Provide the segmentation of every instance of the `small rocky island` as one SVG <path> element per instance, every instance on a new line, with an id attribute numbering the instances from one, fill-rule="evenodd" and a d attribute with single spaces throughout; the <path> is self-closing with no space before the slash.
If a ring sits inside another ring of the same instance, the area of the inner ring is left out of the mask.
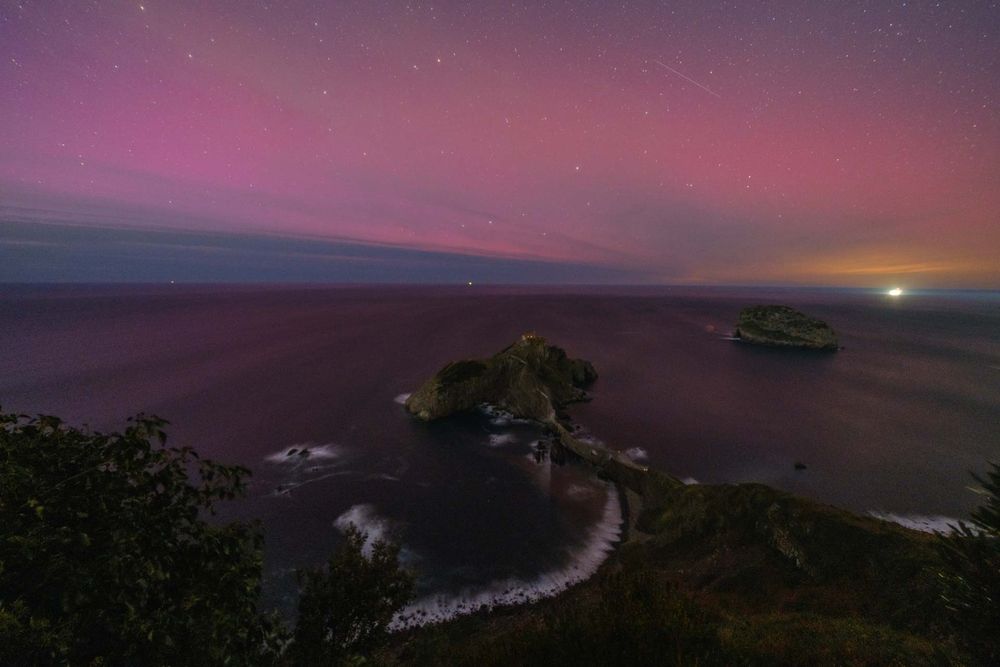
<path id="1" fill-rule="evenodd" d="M 623 452 L 580 440 L 573 436 L 571 426 L 561 413 L 571 403 L 590 400 L 584 388 L 597 379 L 597 373 L 590 361 L 570 358 L 562 348 L 548 344 L 544 338 L 533 333 L 526 333 L 516 342 L 489 358 L 451 362 L 429 379 L 406 400 L 405 408 L 421 421 L 437 420 L 487 404 L 511 413 L 514 417 L 533 420 L 544 426 L 564 448 L 596 467 L 605 476 L 633 491 L 641 494 L 653 476 L 669 485 L 677 483 L 672 477 L 651 472 L 647 467 L 635 463 Z"/>
<path id="2" fill-rule="evenodd" d="M 584 388 L 598 377 L 590 361 L 568 358 L 563 349 L 546 343 L 544 338 L 528 332 L 513 344 L 489 358 L 481 360 L 463 360 L 449 363 L 408 398 L 405 405 L 409 412 L 425 422 L 469 410 L 485 403 L 501 408 L 519 418 L 548 422 L 555 418 L 556 412 L 570 403 L 588 399 Z"/>
<path id="3" fill-rule="evenodd" d="M 746 308 L 741 311 L 734 336 L 743 341 L 755 344 L 779 347 L 833 351 L 839 349 L 838 339 L 832 328 L 825 322 L 811 317 L 790 307 L 781 305 L 760 305 Z"/>

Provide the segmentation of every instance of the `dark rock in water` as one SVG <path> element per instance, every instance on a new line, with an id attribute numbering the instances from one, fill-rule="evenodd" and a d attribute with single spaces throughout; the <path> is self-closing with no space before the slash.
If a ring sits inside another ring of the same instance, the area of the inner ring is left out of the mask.
<path id="1" fill-rule="evenodd" d="M 795 462 L 794 465 L 794 469 L 798 471 L 804 470 L 807 469 L 807 465 L 801 462 Z"/>
<path id="2" fill-rule="evenodd" d="M 734 335 L 745 342 L 772 346 L 822 350 L 837 350 L 839 346 L 836 334 L 825 322 L 815 319 L 787 306 L 775 305 L 763 305 L 745 308 L 741 311 L 738 324 Z"/>
<path id="3" fill-rule="evenodd" d="M 509 412 L 516 417 L 546 422 L 553 420 L 557 410 L 572 402 L 587 400 L 587 394 L 582 388 L 598 378 L 595 369 L 588 361 L 569 358 L 561 348 L 547 344 L 544 338 L 533 334 L 525 334 L 517 342 L 493 356 L 482 360 L 464 360 L 448 364 L 409 397 L 405 404 L 408 411 L 423 420 L 429 421 L 472 409 L 483 403 L 491 404 Z"/>

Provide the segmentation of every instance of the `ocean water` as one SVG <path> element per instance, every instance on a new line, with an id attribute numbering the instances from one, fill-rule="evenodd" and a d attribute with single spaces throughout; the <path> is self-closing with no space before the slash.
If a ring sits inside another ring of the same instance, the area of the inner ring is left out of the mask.
<path id="1" fill-rule="evenodd" d="M 170 286 L 0 286 L 0 405 L 6 411 L 53 414 L 100 430 L 119 429 L 131 413 L 154 413 L 171 420 L 170 441 L 195 446 L 204 456 L 248 466 L 255 472 L 249 498 L 224 508 L 223 517 L 259 518 L 265 527 L 266 604 L 290 611 L 294 605 L 294 569 L 321 563 L 350 523 L 403 544 L 403 559 L 419 574 L 419 599 L 396 621 L 401 625 L 450 616 L 479 606 L 533 599 L 559 590 L 591 574 L 619 538 L 621 511 L 615 492 L 579 466 L 553 464 L 535 451 L 538 428 L 489 410 L 431 425 L 414 422 L 400 405 L 405 395 L 451 358 L 490 355 L 530 330 L 595 364 L 601 378 L 592 387 L 593 401 L 570 408 L 571 415 L 592 437 L 693 483 L 759 481 L 837 505 L 928 529 L 945 526 L 975 505 L 969 473 L 1000 457 L 1000 293 L 931 291 L 892 298 L 876 291 L 694 288 L 228 287 Z M 834 354 L 811 354 L 753 347 L 726 339 L 742 305 L 785 302 L 829 321 L 846 349 Z"/>

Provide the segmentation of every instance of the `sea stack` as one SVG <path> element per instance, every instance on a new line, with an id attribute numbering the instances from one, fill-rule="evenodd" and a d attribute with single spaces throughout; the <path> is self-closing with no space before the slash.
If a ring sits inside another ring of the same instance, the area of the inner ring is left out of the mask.
<path id="1" fill-rule="evenodd" d="M 456 361 L 446 365 L 407 399 L 406 409 L 421 420 L 430 421 L 472 409 L 481 404 L 488 403 L 511 413 L 516 417 L 546 422 L 554 421 L 557 411 L 569 403 L 587 400 L 587 395 L 583 388 L 598 377 L 590 361 L 568 358 L 563 349 L 546 343 L 545 338 L 528 332 L 516 342 L 493 356 L 485 359 Z"/>
<path id="2" fill-rule="evenodd" d="M 584 388 L 598 377 L 591 362 L 568 357 L 565 351 L 533 333 L 527 333 L 507 348 L 486 359 L 457 361 L 447 364 L 407 399 L 404 407 L 419 420 L 432 421 L 488 404 L 499 408 L 517 417 L 538 422 L 557 438 L 560 445 L 584 461 L 598 468 L 605 477 L 642 495 L 653 488 L 659 491 L 681 485 L 672 477 L 636 463 L 624 453 L 594 442 L 581 440 L 573 435 L 572 426 L 560 412 L 570 403 L 589 400 Z"/>
<path id="3" fill-rule="evenodd" d="M 834 351 L 838 349 L 839 345 L 835 332 L 826 322 L 813 318 L 787 306 L 779 305 L 760 305 L 746 308 L 741 311 L 734 335 L 741 340 L 749 343 L 779 347 Z"/>

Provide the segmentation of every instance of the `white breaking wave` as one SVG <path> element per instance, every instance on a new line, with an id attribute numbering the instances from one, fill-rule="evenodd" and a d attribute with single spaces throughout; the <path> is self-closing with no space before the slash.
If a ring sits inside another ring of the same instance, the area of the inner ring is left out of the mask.
<path id="1" fill-rule="evenodd" d="M 681 478 L 681 482 L 686 485 L 695 485 L 699 484 L 699 481 L 692 477 L 686 477 L 682 479 Z"/>
<path id="2" fill-rule="evenodd" d="M 265 460 L 272 463 L 281 464 L 297 465 L 302 463 L 336 459 L 342 455 L 341 449 L 333 443 L 319 444 L 308 442 L 294 445 L 266 456 Z"/>
<path id="3" fill-rule="evenodd" d="M 595 489 L 591 487 L 579 484 L 570 484 L 566 490 L 566 495 L 575 500 L 580 500 L 594 496 Z"/>
<path id="4" fill-rule="evenodd" d="M 648 460 L 648 451 L 641 447 L 634 447 L 626 450 L 625 453 L 632 461 L 644 461 Z"/>
<path id="5" fill-rule="evenodd" d="M 388 520 L 378 515 L 373 505 L 369 504 L 356 504 L 334 519 L 334 526 L 344 533 L 352 524 L 360 530 L 366 537 L 362 552 L 367 557 L 371 555 L 374 543 L 378 541 L 387 541 L 389 537 L 391 526 Z"/>
<path id="6" fill-rule="evenodd" d="M 495 406 L 487 404 L 481 404 L 479 407 L 480 412 L 489 417 L 491 423 L 495 426 L 506 426 L 512 424 L 528 424 L 531 420 L 516 418 L 513 414 Z"/>
<path id="7" fill-rule="evenodd" d="M 394 399 L 394 402 L 401 405 L 405 404 L 405 403 L 411 395 L 411 393 L 405 393 L 397 395 Z"/>
<path id="8" fill-rule="evenodd" d="M 940 533 L 949 534 L 953 532 L 953 526 L 957 525 L 959 520 L 954 518 L 940 515 L 930 515 L 908 514 L 902 515 L 889 512 L 869 511 L 869 515 L 878 519 L 898 524 L 911 529 L 931 533 Z"/>
<path id="9" fill-rule="evenodd" d="M 511 434 L 490 434 L 488 443 L 490 447 L 501 447 L 516 442 L 516 437 Z"/>
<path id="10" fill-rule="evenodd" d="M 280 451 L 265 456 L 264 460 L 278 467 L 282 479 L 270 495 L 278 497 L 287 497 L 294 491 L 304 486 L 337 476 L 355 474 L 349 471 L 336 469 L 343 467 L 345 450 L 339 446 L 332 443 L 320 444 L 308 442 L 293 445 Z"/>
<path id="11" fill-rule="evenodd" d="M 351 471 L 335 471 L 308 478 L 301 481 L 291 481 L 280 484 L 270 495 L 276 497 L 289 497 L 295 491 L 307 485 L 335 477 L 357 474 Z M 309 472 L 318 472 L 323 469 L 318 468 Z"/>
<path id="12" fill-rule="evenodd" d="M 394 631 L 445 621 L 461 615 L 475 612 L 481 609 L 528 603 L 553 596 L 593 576 L 620 539 L 622 526 L 622 511 L 616 489 L 610 483 L 607 487 L 608 496 L 601 520 L 590 528 L 585 542 L 570 553 L 569 563 L 564 567 L 546 572 L 529 581 L 513 578 L 494 582 L 480 589 L 469 589 L 458 594 L 443 594 L 426 596 L 412 603 L 396 614 L 389 627 Z"/>
<path id="13" fill-rule="evenodd" d="M 380 480 L 396 482 L 400 482 L 400 477 L 388 474 L 389 473 L 379 473 L 370 475 L 365 479 L 374 480 Z"/>
<path id="14" fill-rule="evenodd" d="M 586 444 L 604 447 L 604 442 L 585 429 L 578 427 L 573 433 L 573 435 L 577 440 Z"/>

